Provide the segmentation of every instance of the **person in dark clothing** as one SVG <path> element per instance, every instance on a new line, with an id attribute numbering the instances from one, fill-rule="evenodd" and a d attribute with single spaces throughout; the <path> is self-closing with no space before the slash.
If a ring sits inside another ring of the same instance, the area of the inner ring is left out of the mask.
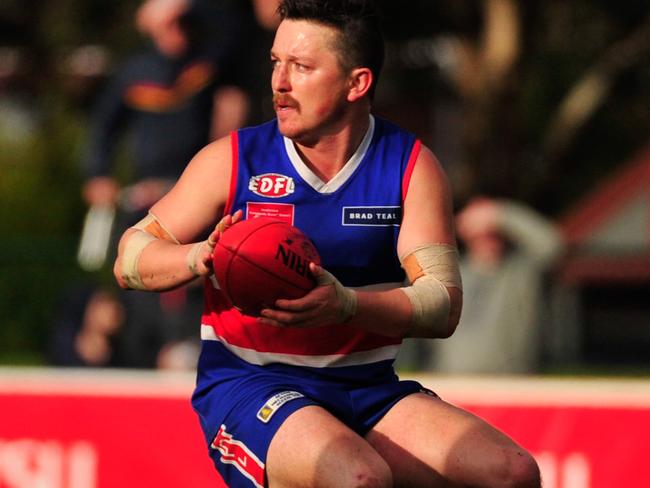
<path id="1" fill-rule="evenodd" d="M 239 56 L 237 35 L 242 24 L 241 14 L 226 2 L 212 2 L 208 0 L 145 0 L 136 13 L 136 26 L 150 40 L 142 49 L 128 58 L 110 80 L 100 95 L 92 118 L 87 144 L 81 162 L 84 181 L 82 192 L 89 209 L 80 245 L 80 264 L 87 270 L 100 269 L 113 252 L 115 237 L 142 218 L 153 203 L 163 196 L 181 174 L 186 164 L 197 151 L 215 138 L 223 136 L 242 125 L 247 118 L 248 95 L 235 75 L 239 73 L 233 63 Z M 158 353 L 168 343 L 183 342 L 194 330 L 186 324 L 193 324 L 201 313 L 202 295 L 201 287 L 191 285 L 156 297 L 138 292 L 124 294 L 123 301 L 128 315 L 124 334 L 127 364 L 132 367 L 152 368 L 160 364 Z M 104 258 L 85 266 L 81 258 L 85 235 L 94 240 L 102 232 L 91 232 L 99 224 L 99 217 L 93 224 L 91 215 L 109 215 L 103 220 L 106 239 L 103 243 Z M 128 142 L 126 156 L 128 179 L 122 182 L 114 175 L 118 151 L 123 142 Z"/>
<path id="2" fill-rule="evenodd" d="M 188 160 L 202 147 L 214 138 L 222 136 L 237 128 L 245 121 L 248 105 L 245 91 L 238 88 L 231 67 L 235 54 L 235 32 L 240 19 L 237 13 L 201 0 L 146 0 L 137 13 L 137 26 L 152 40 L 144 49 L 130 57 L 110 81 L 101 95 L 91 121 L 91 129 L 87 146 L 82 162 L 82 170 L 85 181 L 83 193 L 88 205 L 115 204 L 119 194 L 126 211 L 137 212 L 159 198 L 180 174 Z M 120 186 L 112 174 L 116 149 L 127 133 L 131 136 L 129 151 L 130 190 L 120 192 Z M 211 21 L 220 27 L 216 34 L 207 34 L 205 24 Z M 227 121 L 219 120 L 216 115 L 228 111 Z"/>
<path id="3" fill-rule="evenodd" d="M 269 80 L 271 76 L 272 66 L 269 60 L 269 53 L 280 18 L 277 12 L 279 0 L 237 0 L 236 3 L 244 23 L 240 38 L 240 49 L 243 54 L 236 59 L 236 69 L 242 74 L 241 79 L 250 98 L 248 116 L 246 125 L 258 125 L 275 116 L 273 105 L 272 96 L 269 90 Z"/>

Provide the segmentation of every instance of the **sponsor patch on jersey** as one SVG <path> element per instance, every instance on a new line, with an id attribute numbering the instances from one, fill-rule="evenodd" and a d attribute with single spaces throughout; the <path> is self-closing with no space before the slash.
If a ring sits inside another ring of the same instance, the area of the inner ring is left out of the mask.
<path id="1" fill-rule="evenodd" d="M 397 206 L 347 206 L 342 208 L 342 225 L 347 226 L 399 226 L 401 221 L 401 207 Z"/>
<path id="2" fill-rule="evenodd" d="M 295 391 L 285 391 L 274 395 L 266 401 L 266 402 L 257 413 L 257 418 L 264 423 L 268 423 L 277 410 L 278 410 L 286 403 L 294 399 L 303 397 L 304 395 Z"/>
<path id="3" fill-rule="evenodd" d="M 246 219 L 261 217 L 271 217 L 288 223 L 293 225 L 294 221 L 295 206 L 292 204 L 258 202 L 257 202 L 246 202 Z"/>
<path id="4" fill-rule="evenodd" d="M 295 189 L 295 183 L 293 178 L 277 173 L 267 173 L 260 175 L 252 176 L 249 181 L 248 189 L 254 193 L 261 196 L 273 198 L 280 198 L 294 193 Z"/>

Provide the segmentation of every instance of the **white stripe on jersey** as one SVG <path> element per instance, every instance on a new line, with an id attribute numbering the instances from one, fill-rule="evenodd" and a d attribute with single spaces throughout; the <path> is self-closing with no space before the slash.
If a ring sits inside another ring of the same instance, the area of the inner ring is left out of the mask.
<path id="1" fill-rule="evenodd" d="M 205 324 L 201 324 L 201 339 L 208 341 L 219 341 L 231 352 L 248 363 L 261 366 L 273 363 L 280 363 L 298 366 L 313 367 L 317 368 L 355 366 L 375 363 L 381 361 L 395 359 L 401 345 L 385 346 L 367 351 L 356 352 L 348 354 L 318 355 L 319 356 L 266 352 L 261 352 L 231 344 L 221 337 L 216 335 L 214 328 Z"/>

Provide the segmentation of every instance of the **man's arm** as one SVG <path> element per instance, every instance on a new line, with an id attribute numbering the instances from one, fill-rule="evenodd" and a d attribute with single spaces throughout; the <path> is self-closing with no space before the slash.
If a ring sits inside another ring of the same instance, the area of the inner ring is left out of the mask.
<path id="1" fill-rule="evenodd" d="M 82 189 L 84 200 L 90 205 L 114 205 L 120 187 L 111 174 L 112 160 L 115 148 L 129 117 L 129 111 L 122 101 L 123 79 L 123 72 L 111 79 L 101 95 L 92 115 L 91 122 L 91 127 L 81 161 L 81 171 L 85 182 Z"/>
<path id="2" fill-rule="evenodd" d="M 453 226 L 453 211 L 450 187 L 447 178 L 433 153 L 423 145 L 416 162 L 404 204 L 404 213 L 398 241 L 398 255 L 402 258 L 407 256 L 417 249 L 433 245 L 446 245 L 455 251 L 456 244 Z M 462 290 L 455 286 L 444 286 L 449 299 L 449 307 L 444 324 L 432 325 L 425 330 L 414 326 L 414 314 L 413 303 L 402 288 L 385 292 L 369 292 L 361 290 L 357 292 L 360 313 L 350 321 L 351 325 L 362 322 L 381 325 L 383 330 L 374 331 L 385 335 L 401 337 L 407 336 L 448 337 L 453 333 L 458 322 L 462 305 Z"/>
<path id="3" fill-rule="evenodd" d="M 503 232 L 525 252 L 541 266 L 548 266 L 556 260 L 563 250 L 563 243 L 559 232 L 553 223 L 545 217 L 525 205 L 507 200 L 500 200 L 496 202 L 500 208 L 497 224 Z"/>
<path id="4" fill-rule="evenodd" d="M 228 216 L 213 230 L 205 241 L 197 241 L 198 237 L 215 224 L 222 213 L 229 191 L 232 162 L 231 137 L 226 137 L 207 146 L 193 158 L 173 188 L 151 208 L 149 217 L 140 225 L 127 229 L 120 240 L 113 274 L 122 288 L 138 288 L 154 291 L 162 291 L 175 288 L 191 281 L 198 276 L 204 276 L 211 272 L 210 254 L 222 230 L 232 223 Z"/>
<path id="5" fill-rule="evenodd" d="M 352 311 L 345 324 L 379 334 L 394 337 L 413 335 L 413 320 L 414 312 L 411 300 L 401 288 L 380 291 L 365 289 L 352 290 L 344 287 L 319 267 L 313 265 L 312 270 L 321 284 L 333 286 L 318 286 L 303 298 L 296 300 L 277 300 L 276 309 L 262 310 L 263 321 L 279 326 L 292 327 L 311 327 L 340 322 L 342 309 Z M 414 168 L 404 206 L 404 211 L 397 251 L 400 256 L 407 255 L 417 248 L 434 244 L 442 244 L 455 247 L 452 217 L 452 205 L 449 184 L 438 162 L 429 149 L 422 147 Z M 444 287 L 449 300 L 444 323 L 433 326 L 424 334 L 421 329 L 417 335 L 429 337 L 448 337 L 455 330 L 460 314 L 462 293 L 459 287 Z"/>

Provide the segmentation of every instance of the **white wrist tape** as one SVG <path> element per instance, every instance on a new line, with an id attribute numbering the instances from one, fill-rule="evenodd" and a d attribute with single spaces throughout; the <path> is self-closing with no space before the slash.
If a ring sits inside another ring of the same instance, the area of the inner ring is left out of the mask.
<path id="1" fill-rule="evenodd" d="M 198 257 L 200 252 L 204 245 L 205 241 L 197 243 L 193 245 L 186 256 L 186 261 L 188 268 L 195 276 L 199 276 L 198 265 Z"/>
<path id="2" fill-rule="evenodd" d="M 411 337 L 439 337 L 447 331 L 450 308 L 450 300 L 447 287 L 462 288 L 461 278 L 458 263 L 458 254 L 455 247 L 447 244 L 432 244 L 419 247 L 399 258 L 411 285 L 400 289 L 409 297 L 412 308 L 412 314 L 411 325 L 407 335 Z"/>
<path id="3" fill-rule="evenodd" d="M 141 255 L 146 246 L 156 239 L 164 239 L 179 244 L 179 242 L 175 237 L 154 214 L 150 213 L 133 227 L 137 232 L 132 233 L 124 244 L 121 260 L 121 268 L 122 276 L 130 288 L 140 290 L 146 290 L 138 269 L 138 263 Z"/>
<path id="4" fill-rule="evenodd" d="M 350 318 L 356 314 L 357 306 L 357 299 L 356 292 L 349 288 L 344 287 L 336 277 L 324 269 L 322 269 L 323 274 L 316 278 L 317 283 L 319 286 L 323 286 L 333 284 L 340 303 L 340 306 L 338 316 L 338 323 L 346 323 Z"/>

